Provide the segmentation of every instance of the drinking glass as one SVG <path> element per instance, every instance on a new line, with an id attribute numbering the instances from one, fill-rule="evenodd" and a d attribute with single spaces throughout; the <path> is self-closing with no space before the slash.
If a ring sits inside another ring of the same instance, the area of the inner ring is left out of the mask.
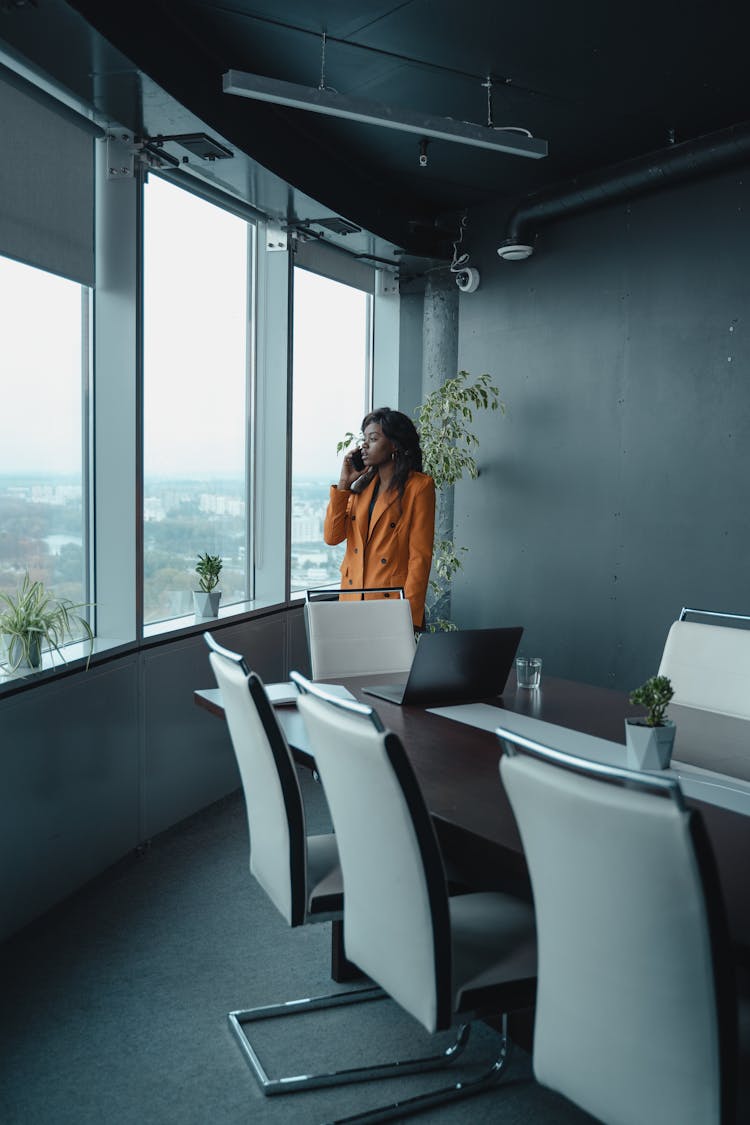
<path id="1" fill-rule="evenodd" d="M 537 657 L 529 657 L 521 656 L 516 658 L 516 666 L 517 684 L 519 688 L 532 689 L 538 688 L 540 683 L 542 664 L 542 659 Z"/>

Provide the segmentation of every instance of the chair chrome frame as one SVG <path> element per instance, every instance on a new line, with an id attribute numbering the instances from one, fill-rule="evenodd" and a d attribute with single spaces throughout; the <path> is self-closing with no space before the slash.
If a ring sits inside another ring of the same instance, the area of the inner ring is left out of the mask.
<path id="1" fill-rule="evenodd" d="M 279 1078 L 270 1078 L 242 1027 L 246 1023 L 346 1006 L 367 1001 L 388 999 L 387 994 L 377 986 L 231 1012 L 228 1017 L 231 1028 L 265 1096 L 271 1096 L 430 1071 L 451 1063 L 463 1052 L 469 1040 L 469 1027 L 466 1023 L 459 1027 L 454 1041 L 440 1053 L 416 1059 L 400 1060 L 311 1074 L 291 1075 Z"/>
<path id="2" fill-rule="evenodd" d="M 685 805 L 681 786 L 676 778 L 647 772 L 635 771 L 616 766 L 612 766 L 555 749 L 499 726 L 495 731 L 496 736 L 502 741 L 506 754 L 511 757 L 517 756 L 520 747 L 528 755 L 582 774 L 634 789 L 656 793 L 673 801 L 679 810 L 684 811 Z"/>
<path id="3" fill-rule="evenodd" d="M 702 616 L 713 617 L 731 620 L 744 621 L 750 622 L 750 616 L 746 615 L 705 610 L 693 607 L 682 607 L 679 617 L 679 621 L 685 620 L 688 614 L 696 614 Z"/>
<path id="4" fill-rule="evenodd" d="M 405 600 L 404 587 L 387 586 L 381 587 L 345 588 L 338 587 L 334 588 L 311 588 L 305 590 L 305 602 L 338 600 L 339 595 L 386 593 L 397 595 L 397 600 Z"/>
<path id="5" fill-rule="evenodd" d="M 291 671 L 290 677 L 297 687 L 300 694 L 310 694 L 348 713 L 369 719 L 376 730 L 381 733 L 386 729 L 374 708 L 368 704 L 362 703 L 354 699 L 348 699 L 330 692 L 323 686 L 308 680 L 296 671 Z"/>
<path id="6" fill-rule="evenodd" d="M 237 664 L 246 675 L 250 675 L 251 670 L 247 664 L 243 655 L 228 649 L 217 642 L 210 631 L 206 631 L 203 635 L 206 643 L 209 649 L 233 663 Z"/>

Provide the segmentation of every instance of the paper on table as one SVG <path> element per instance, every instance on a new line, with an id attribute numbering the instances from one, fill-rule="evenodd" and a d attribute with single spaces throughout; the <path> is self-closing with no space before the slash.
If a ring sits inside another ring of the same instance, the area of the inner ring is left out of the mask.
<path id="1" fill-rule="evenodd" d="M 294 683 L 290 681 L 284 682 L 265 684 L 265 689 L 271 703 L 275 705 L 283 705 L 296 704 L 298 693 L 297 689 Z"/>
<path id="2" fill-rule="evenodd" d="M 296 686 L 292 681 L 267 684 L 265 685 L 266 691 L 272 704 L 276 706 L 296 705 L 298 694 Z M 322 683 L 318 685 L 337 697 L 351 700 L 355 698 L 349 690 L 342 685 Z"/>

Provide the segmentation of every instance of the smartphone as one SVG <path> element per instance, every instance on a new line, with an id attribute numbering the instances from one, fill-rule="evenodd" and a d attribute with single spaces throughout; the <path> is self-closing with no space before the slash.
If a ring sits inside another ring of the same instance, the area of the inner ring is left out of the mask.
<path id="1" fill-rule="evenodd" d="M 357 471 L 362 472 L 365 467 L 361 451 L 359 448 L 355 448 L 351 455 L 351 463 Z"/>

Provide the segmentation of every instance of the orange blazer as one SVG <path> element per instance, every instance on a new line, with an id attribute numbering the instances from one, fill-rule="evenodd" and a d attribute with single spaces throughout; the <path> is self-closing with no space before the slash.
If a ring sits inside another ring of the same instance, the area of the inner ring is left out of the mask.
<path id="1" fill-rule="evenodd" d="M 327 544 L 334 545 L 346 540 L 346 550 L 341 568 L 341 588 L 401 586 L 410 604 L 414 625 L 422 626 L 424 622 L 425 601 L 432 558 L 435 511 L 435 488 L 432 476 L 419 472 L 412 472 L 407 481 L 401 501 L 396 491 L 379 492 L 368 528 L 368 513 L 377 477 L 359 494 L 339 490 L 332 485 L 324 525 L 324 539 Z"/>

